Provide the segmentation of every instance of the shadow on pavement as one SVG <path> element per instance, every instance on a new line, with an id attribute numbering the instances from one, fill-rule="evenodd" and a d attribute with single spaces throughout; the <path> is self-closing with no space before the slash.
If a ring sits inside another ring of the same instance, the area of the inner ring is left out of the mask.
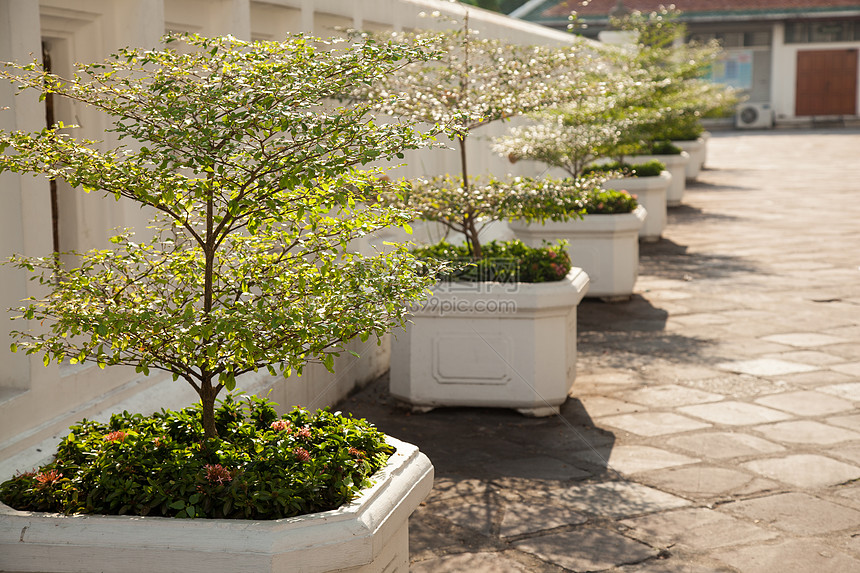
<path id="1" fill-rule="evenodd" d="M 338 409 L 366 419 L 386 433 L 418 446 L 434 463 L 437 478 L 451 478 L 458 482 L 471 479 L 502 484 L 520 480 L 539 480 L 560 485 L 571 480 L 579 480 L 602 474 L 606 471 L 605 464 L 595 463 L 593 459 L 607 459 L 615 439 L 611 432 L 596 427 L 578 400 L 570 399 L 563 405 L 559 415 L 542 418 L 530 418 L 506 408 L 438 408 L 426 413 L 412 413 L 388 394 L 388 373 L 339 404 Z M 584 465 L 576 454 L 587 450 L 595 454 Z"/>
<path id="2" fill-rule="evenodd" d="M 658 242 L 640 244 L 640 276 L 645 276 L 676 280 L 683 280 L 687 281 L 705 278 L 725 278 L 740 274 L 753 274 L 761 271 L 743 258 L 730 255 L 697 253 L 689 251 L 687 246 L 677 244 L 667 239 L 662 239 Z"/>

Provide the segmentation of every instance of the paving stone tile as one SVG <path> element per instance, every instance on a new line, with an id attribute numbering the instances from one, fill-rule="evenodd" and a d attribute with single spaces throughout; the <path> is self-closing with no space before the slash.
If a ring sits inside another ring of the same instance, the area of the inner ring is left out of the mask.
<path id="1" fill-rule="evenodd" d="M 535 570 L 529 565 L 521 563 L 507 557 L 503 553 L 495 552 L 481 552 L 479 553 L 465 553 L 445 555 L 411 563 L 409 569 L 410 573 L 460 573 L 464 571 L 491 571 L 499 573 L 530 573 Z"/>
<path id="2" fill-rule="evenodd" d="M 653 447 L 636 445 L 621 445 L 612 447 L 611 451 L 600 450 L 596 452 L 592 450 L 584 450 L 573 454 L 574 463 L 577 460 L 600 467 L 607 467 L 623 474 L 633 474 L 639 472 L 683 465 L 697 462 L 701 460 Z"/>
<path id="3" fill-rule="evenodd" d="M 843 500 L 853 508 L 860 510 L 860 482 L 855 482 L 843 485 L 830 491 L 829 493 L 833 493 L 840 502 Z"/>
<path id="4" fill-rule="evenodd" d="M 830 414 L 853 409 L 853 403 L 828 394 L 812 391 L 796 391 L 770 395 L 754 400 L 759 404 L 803 416 L 816 416 Z"/>
<path id="5" fill-rule="evenodd" d="M 860 445 L 844 445 L 844 444 L 823 452 L 836 459 L 840 459 L 848 463 L 860 466 Z"/>
<path id="6" fill-rule="evenodd" d="M 548 501 L 570 509 L 596 515 L 618 519 L 687 506 L 691 502 L 681 498 L 635 482 L 619 481 L 605 481 L 571 486 L 564 488 L 551 489 L 542 495 L 546 497 Z"/>
<path id="7" fill-rule="evenodd" d="M 643 412 L 641 413 L 625 414 L 618 416 L 608 417 L 599 419 L 601 424 L 607 424 L 638 435 L 647 436 L 656 436 L 679 433 L 709 427 L 711 425 L 680 415 L 667 412 Z"/>
<path id="8" fill-rule="evenodd" d="M 860 325 L 852 325 L 832 329 L 825 333 L 833 336 L 840 337 L 848 339 L 860 339 Z"/>
<path id="9" fill-rule="evenodd" d="M 736 573 L 736 570 L 731 568 L 726 565 L 718 564 L 709 559 L 696 558 L 696 563 L 689 557 L 678 556 L 673 554 L 666 559 L 652 560 L 634 565 L 629 565 L 616 569 L 611 573 L 731 573 Z M 708 564 L 700 564 L 701 561 L 706 561 Z"/>
<path id="10" fill-rule="evenodd" d="M 850 415 L 837 416 L 826 418 L 826 423 L 846 428 L 857 431 L 860 431 L 860 414 L 852 414 Z"/>
<path id="11" fill-rule="evenodd" d="M 627 400 L 659 408 L 668 408 L 677 406 L 719 401 L 725 399 L 723 395 L 672 384 L 657 386 L 652 386 L 629 392 L 624 393 L 623 397 Z"/>
<path id="12" fill-rule="evenodd" d="M 776 376 L 793 373 L 814 371 L 820 367 L 781 360 L 760 358 L 745 361 L 725 362 L 717 365 L 718 368 L 729 371 L 757 376 Z"/>
<path id="13" fill-rule="evenodd" d="M 491 472 L 494 477 L 506 477 L 551 480 L 557 480 L 578 479 L 590 476 L 591 473 L 566 462 L 550 456 L 534 456 L 532 457 L 518 457 L 498 460 L 485 464 L 484 467 Z"/>
<path id="14" fill-rule="evenodd" d="M 725 504 L 719 510 L 791 533 L 803 536 L 809 536 L 853 528 L 860 525 L 860 511 L 799 492 L 791 492 Z"/>
<path id="15" fill-rule="evenodd" d="M 860 377 L 860 362 L 851 362 L 851 363 L 832 365 L 830 367 L 831 370 L 849 375 L 855 377 Z"/>
<path id="16" fill-rule="evenodd" d="M 726 494 L 744 486 L 756 479 L 754 475 L 738 470 L 698 464 L 661 470 L 640 474 L 636 477 L 645 483 L 666 491 L 689 498 L 700 499 L 707 499 Z"/>
<path id="17" fill-rule="evenodd" d="M 819 370 L 813 372 L 792 374 L 781 376 L 779 380 L 784 383 L 797 386 L 813 386 L 815 387 L 826 384 L 833 384 L 846 383 L 855 380 L 855 378 L 847 375 L 830 370 Z"/>
<path id="18" fill-rule="evenodd" d="M 756 496 L 785 490 L 785 485 L 779 482 L 773 480 L 757 477 L 745 485 L 731 492 L 732 496 L 739 498 L 751 496 Z"/>
<path id="19" fill-rule="evenodd" d="M 604 530 L 583 528 L 570 531 L 522 540 L 513 544 L 515 548 L 574 571 L 602 571 L 625 564 L 634 563 L 656 556 L 656 550 L 644 544 L 613 532 Z"/>
<path id="20" fill-rule="evenodd" d="M 582 514 L 554 502 L 541 504 L 529 503 L 509 503 L 504 506 L 504 513 L 500 528 L 500 536 L 505 537 L 511 537 L 543 531 L 566 525 L 578 525 L 586 522 L 587 518 Z"/>
<path id="21" fill-rule="evenodd" d="M 446 519 L 455 525 L 473 530 L 488 537 L 493 531 L 495 522 L 501 509 L 499 500 L 483 498 L 465 498 L 449 499 L 434 503 L 429 503 L 424 507 L 436 515 Z"/>
<path id="22" fill-rule="evenodd" d="M 742 467 L 766 477 L 803 488 L 812 488 L 835 485 L 860 478 L 860 468 L 824 456 L 811 454 L 797 454 L 779 458 L 756 460 L 744 463 Z"/>
<path id="23" fill-rule="evenodd" d="M 696 314 L 689 314 L 677 316 L 672 316 L 670 313 L 670 321 L 684 326 L 696 326 L 720 324 L 724 324 L 731 322 L 731 318 L 720 315 L 722 314 L 706 313 L 698 313 Z"/>
<path id="24" fill-rule="evenodd" d="M 777 537 L 776 533 L 765 530 L 720 512 L 703 508 L 688 508 L 625 520 L 619 523 L 631 529 L 630 535 L 653 546 L 670 547 L 675 545 L 694 550 L 707 550 L 734 545 L 765 541 Z"/>
<path id="25" fill-rule="evenodd" d="M 802 539 L 791 539 L 777 544 L 769 545 L 759 545 L 715 552 L 712 556 L 744 573 L 844 573 L 860 571 L 860 561 L 819 541 Z"/>
<path id="26" fill-rule="evenodd" d="M 636 386 L 642 383 L 641 377 L 636 372 L 630 371 L 620 371 L 616 369 L 607 369 L 587 372 L 577 372 L 576 384 L 572 389 L 571 395 L 577 398 L 582 390 L 593 386 L 605 391 L 606 387 L 619 386 Z"/>
<path id="27" fill-rule="evenodd" d="M 860 440 L 860 433 L 845 429 L 835 427 L 809 420 L 801 420 L 799 421 L 790 421 L 754 427 L 752 430 L 760 433 L 768 439 L 775 441 L 788 443 L 829 445 L 854 440 Z"/>
<path id="28" fill-rule="evenodd" d="M 843 363 L 846 362 L 844 358 L 823 352 L 807 350 L 795 350 L 797 351 L 784 352 L 764 355 L 762 358 L 774 359 L 806 364 L 821 366 L 825 366 Z"/>
<path id="29" fill-rule="evenodd" d="M 435 477 L 433 488 L 427 499 L 428 502 L 437 501 L 454 497 L 473 496 L 481 496 L 485 494 L 488 488 L 488 484 L 482 480 L 470 478 Z"/>
<path id="30" fill-rule="evenodd" d="M 824 386 L 816 388 L 816 391 L 822 392 L 850 400 L 854 402 L 860 402 L 860 382 L 853 383 L 847 383 Z"/>
<path id="31" fill-rule="evenodd" d="M 657 378 L 679 383 L 685 383 L 691 381 L 707 379 L 717 377 L 724 374 L 718 370 L 698 364 L 678 364 L 674 363 L 667 363 L 665 367 L 659 369 L 654 374 L 659 377 Z"/>
<path id="32" fill-rule="evenodd" d="M 740 426 L 787 420 L 791 418 L 789 414 L 761 406 L 735 401 L 725 401 L 717 403 L 687 406 L 678 408 L 681 412 L 719 424 Z"/>
<path id="33" fill-rule="evenodd" d="M 827 335 L 813 332 L 800 332 L 794 333 L 779 334 L 763 337 L 766 340 L 792 346 L 805 348 L 823 346 L 848 342 L 848 340 L 840 337 Z"/>
<path id="34" fill-rule="evenodd" d="M 666 442 L 670 446 L 686 450 L 705 459 L 727 459 L 737 457 L 742 457 L 760 454 L 771 454 L 786 450 L 783 446 L 768 441 L 756 436 L 738 432 L 700 432 L 695 434 L 673 437 Z"/>
<path id="35" fill-rule="evenodd" d="M 577 396 L 587 413 L 592 418 L 596 418 L 609 415 L 615 415 L 625 413 L 643 411 L 647 409 L 641 405 L 603 396 Z"/>
<path id="36" fill-rule="evenodd" d="M 715 348 L 721 356 L 730 356 L 739 359 L 728 363 L 741 362 L 740 358 L 749 361 L 761 358 L 762 355 L 789 351 L 791 347 L 758 339 L 741 338 L 737 337 L 737 332 L 744 332 L 746 336 L 750 336 L 773 331 L 768 325 L 762 325 L 729 323 L 725 325 L 716 325 L 708 327 L 711 333 L 715 338 L 714 342 Z M 721 363 L 714 366 L 721 370 L 735 371 L 734 369 L 725 367 Z M 761 375 L 757 371 L 750 374 Z"/>
<path id="37" fill-rule="evenodd" d="M 789 386 L 781 380 L 771 380 L 759 378 L 752 376 L 735 374 L 686 382 L 685 385 L 734 398 L 739 398 L 770 394 L 787 390 Z"/>
<path id="38" fill-rule="evenodd" d="M 860 360 L 860 344 L 859 346 L 856 341 L 847 344 L 835 345 L 827 347 L 827 352 L 831 354 L 843 357 L 848 362 L 855 362 Z"/>

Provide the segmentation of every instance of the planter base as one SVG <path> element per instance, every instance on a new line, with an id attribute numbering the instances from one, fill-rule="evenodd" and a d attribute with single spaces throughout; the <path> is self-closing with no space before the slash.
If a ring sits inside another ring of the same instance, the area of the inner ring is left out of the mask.
<path id="1" fill-rule="evenodd" d="M 392 396 L 420 411 L 446 406 L 498 407 L 515 409 L 533 417 L 553 415 L 567 398 L 576 374 L 576 308 L 588 288 L 589 278 L 583 270 L 575 267 L 563 281 L 548 283 L 440 283 L 433 290 L 433 295 L 413 316 L 405 331 L 393 333 L 390 390 Z"/>
<path id="2" fill-rule="evenodd" d="M 289 571 L 371 573 L 386 571 L 407 573 L 409 568 L 408 518 L 429 493 L 433 483 L 433 465 L 415 446 L 389 438 L 389 442 L 397 449 L 387 465 L 371 478 L 376 482 L 349 505 L 331 511 L 271 521 L 82 515 L 66 516 L 56 514 L 16 511 L 0 503 L 0 568 L 4 571 L 49 573 L 91 573 L 97 571 L 122 571 L 126 573 L 146 573 L 162 571 L 181 571 L 185 573 L 234 573 L 238 571 L 252 571 L 256 573 L 285 573 Z"/>
<path id="3" fill-rule="evenodd" d="M 673 144 L 689 154 L 690 158 L 685 169 L 685 176 L 688 181 L 693 181 L 699 176 L 703 163 L 704 165 L 705 149 L 706 142 L 704 138 L 700 137 L 695 140 L 672 141 Z"/>
<path id="4" fill-rule="evenodd" d="M 686 181 L 686 167 L 690 160 L 690 156 L 686 151 L 679 155 L 644 155 L 628 156 L 624 158 L 625 162 L 631 164 L 642 163 L 653 160 L 658 160 L 666 165 L 666 170 L 671 173 L 672 179 L 668 189 L 666 199 L 668 207 L 680 206 L 685 191 Z"/>
<path id="5" fill-rule="evenodd" d="M 651 177 L 630 177 L 608 180 L 602 185 L 606 189 L 622 189 L 637 197 L 637 201 L 647 210 L 647 216 L 639 232 L 639 242 L 654 242 L 659 241 L 667 223 L 667 195 L 672 179 L 671 172 L 663 171 L 660 175 Z"/>
<path id="6" fill-rule="evenodd" d="M 564 239 L 568 241 L 567 249 L 573 264 L 581 267 L 589 276 L 590 284 L 587 296 L 597 298 L 629 297 L 632 293 L 638 275 L 639 257 L 638 235 L 647 215 L 645 208 L 640 204 L 632 213 L 605 215 L 587 215 L 583 218 L 564 222 L 525 223 L 520 221 L 510 221 L 509 226 L 522 241 L 531 247 L 538 247 L 545 243 Z"/>

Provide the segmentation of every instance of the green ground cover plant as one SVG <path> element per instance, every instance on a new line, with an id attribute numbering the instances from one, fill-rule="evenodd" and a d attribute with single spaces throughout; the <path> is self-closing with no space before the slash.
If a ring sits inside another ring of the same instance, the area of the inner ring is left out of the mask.
<path id="1" fill-rule="evenodd" d="M 125 412 L 113 415 L 107 424 L 84 420 L 70 428 L 70 433 L 63 439 L 52 462 L 32 472 L 20 474 L 0 485 L 0 500 L 18 510 L 75 514 L 140 515 L 189 518 L 275 519 L 335 509 L 355 498 L 359 490 L 370 485 L 369 477 L 384 465 L 392 451 L 383 434 L 366 422 L 323 410 L 313 413 L 298 408 L 280 417 L 272 404 L 258 397 L 228 395 L 214 412 L 219 438 L 206 439 L 202 428 L 199 404 L 177 412 L 165 411 L 149 416 Z"/>

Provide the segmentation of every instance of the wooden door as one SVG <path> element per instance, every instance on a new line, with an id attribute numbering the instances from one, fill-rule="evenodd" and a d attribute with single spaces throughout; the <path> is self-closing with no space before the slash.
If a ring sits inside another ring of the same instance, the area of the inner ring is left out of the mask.
<path id="1" fill-rule="evenodd" d="M 855 48 L 843 50 L 821 50 L 799 51 L 797 55 L 796 116 L 849 115 L 856 115 L 858 60 L 858 52 Z"/>

